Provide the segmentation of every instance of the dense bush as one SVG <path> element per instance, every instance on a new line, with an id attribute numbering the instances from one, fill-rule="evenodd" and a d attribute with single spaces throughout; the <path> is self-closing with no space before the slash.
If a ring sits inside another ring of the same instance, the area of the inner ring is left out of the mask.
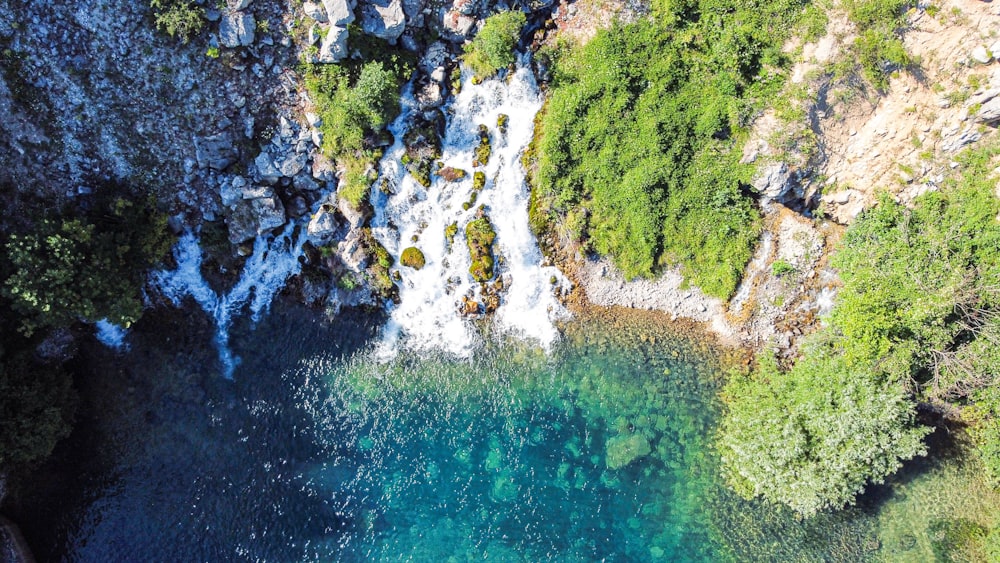
<path id="1" fill-rule="evenodd" d="M 480 78 L 486 78 L 493 75 L 499 70 L 515 63 L 514 49 L 518 39 L 520 32 L 526 21 L 526 17 L 523 12 L 517 10 L 497 13 L 487 18 L 474 39 L 465 46 L 464 62 Z"/>
<path id="2" fill-rule="evenodd" d="M 888 75 L 892 70 L 909 65 L 911 61 L 902 43 L 899 30 L 905 23 L 903 19 L 907 6 L 911 4 L 911 0 L 845 0 L 844 5 L 850 20 L 857 25 L 860 33 L 851 47 L 851 56 L 849 66 L 858 68 L 866 79 L 878 90 L 884 90 L 888 84 Z"/>
<path id="3" fill-rule="evenodd" d="M 375 164 L 380 156 L 378 135 L 399 111 L 398 91 L 409 72 L 409 65 L 396 58 L 382 55 L 386 61 L 374 60 L 354 67 L 323 64 L 308 65 L 305 69 L 305 85 L 322 121 L 323 152 L 346 170 L 340 186 L 339 194 L 357 207 L 364 200 L 375 175 Z"/>
<path id="4" fill-rule="evenodd" d="M 156 211 L 149 203 L 139 204 L 120 198 L 96 206 L 88 215 L 79 217 L 42 218 L 30 232 L 10 235 L 5 247 L 13 271 L 0 287 L 0 294 L 10 300 L 12 309 L 22 317 L 21 330 L 27 335 L 45 326 L 66 326 L 77 320 L 94 321 L 106 318 L 114 323 L 126 326 L 138 319 L 142 310 L 141 290 L 147 270 L 166 256 L 172 241 L 166 229 L 166 217 Z"/>
<path id="5" fill-rule="evenodd" d="M 36 365 L 27 351 L 5 357 L 0 348 L 0 469 L 8 469 L 12 465 L 31 462 L 45 458 L 51 453 L 56 443 L 69 434 L 76 399 L 71 387 L 71 378 L 58 366 L 48 366 Z"/>
<path id="6" fill-rule="evenodd" d="M 724 391 L 728 411 L 722 424 L 720 443 L 728 480 L 737 492 L 749 498 L 760 496 L 770 501 L 785 504 L 802 515 L 809 516 L 821 510 L 849 505 L 869 482 L 880 483 L 899 468 L 902 461 L 926 453 L 922 440 L 929 430 L 914 425 L 914 405 L 907 399 L 903 386 L 862 368 L 853 368 L 826 342 L 815 342 L 807 349 L 805 358 L 788 371 L 779 371 L 773 357 L 764 356 L 752 376 L 731 378 Z"/>
<path id="7" fill-rule="evenodd" d="M 153 13 L 156 28 L 172 37 L 178 37 L 185 43 L 192 37 L 202 30 L 205 24 L 205 10 L 192 0 L 148 0 Z"/>
<path id="8" fill-rule="evenodd" d="M 781 44 L 801 12 L 802 2 L 793 0 L 720 5 L 710 0 L 678 2 L 665 1 L 654 4 L 655 18 L 602 31 L 583 47 L 565 47 L 555 52 L 550 99 L 540 122 L 531 222 L 537 229 L 563 217 L 585 218 L 585 224 L 571 230 L 586 235 L 595 250 L 610 255 L 627 276 L 652 275 L 661 264 L 681 263 L 688 279 L 714 296 L 729 297 L 737 284 L 762 226 L 753 201 L 744 192 L 754 170 L 738 162 L 741 135 L 751 117 L 783 84 Z"/>

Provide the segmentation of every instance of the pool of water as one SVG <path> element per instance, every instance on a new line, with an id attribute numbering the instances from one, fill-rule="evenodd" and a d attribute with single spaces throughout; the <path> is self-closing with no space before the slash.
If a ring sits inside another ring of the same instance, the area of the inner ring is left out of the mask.
<path id="1" fill-rule="evenodd" d="M 296 307 L 281 306 L 257 328 L 234 326 L 233 349 L 243 360 L 231 381 L 223 380 L 211 341 L 212 323 L 180 312 L 151 314 L 130 337 L 130 351 L 121 356 L 96 346 L 85 349 L 92 374 L 84 393 L 91 415 L 51 463 L 73 476 L 53 485 L 41 470 L 34 494 L 15 512 L 42 561 L 705 561 L 932 560 L 942 523 L 989 513 L 990 493 L 956 494 L 974 480 L 962 465 L 920 461 L 893 486 L 876 489 L 855 508 L 802 522 L 780 508 L 738 499 L 720 483 L 712 443 L 720 406 L 715 395 L 728 360 L 701 336 L 681 333 L 651 313 L 584 313 L 562 326 L 562 337 L 549 354 L 513 341 L 487 338 L 470 361 L 403 353 L 387 363 L 373 360 L 381 320 L 350 313 L 330 323 Z"/>

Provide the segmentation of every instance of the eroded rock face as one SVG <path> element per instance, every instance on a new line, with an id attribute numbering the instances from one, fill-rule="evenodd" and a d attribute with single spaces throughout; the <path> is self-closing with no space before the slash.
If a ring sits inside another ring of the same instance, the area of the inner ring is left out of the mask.
<path id="1" fill-rule="evenodd" d="M 222 45 L 232 48 L 252 45 L 255 38 L 256 22 L 253 15 L 242 12 L 234 11 L 230 11 L 225 14 L 221 21 L 219 31 L 219 40 Z"/>
<path id="2" fill-rule="evenodd" d="M 401 0 L 372 0 L 361 5 L 361 27 L 366 33 L 386 40 L 391 44 L 395 44 L 404 31 L 405 25 L 405 14 L 403 10 Z"/>

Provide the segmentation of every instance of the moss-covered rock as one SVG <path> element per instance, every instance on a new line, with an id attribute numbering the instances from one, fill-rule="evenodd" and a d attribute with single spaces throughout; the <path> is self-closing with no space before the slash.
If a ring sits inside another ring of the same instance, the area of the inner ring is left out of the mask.
<path id="1" fill-rule="evenodd" d="M 477 191 L 481 190 L 485 187 L 486 179 L 486 174 L 482 171 L 477 171 L 474 173 L 473 184 L 473 189 Z"/>
<path id="2" fill-rule="evenodd" d="M 480 124 L 478 131 L 480 139 L 480 143 L 475 150 L 475 158 L 473 162 L 473 167 L 486 166 L 491 155 L 491 144 L 488 126 Z"/>
<path id="3" fill-rule="evenodd" d="M 471 263 L 469 272 L 477 282 L 486 283 L 494 277 L 494 265 L 493 246 L 496 236 L 494 228 L 485 212 L 481 206 L 476 218 L 467 225 L 465 230 L 468 248 L 470 253 Z"/>
<path id="4" fill-rule="evenodd" d="M 506 114 L 499 114 L 497 121 L 497 125 L 498 129 L 502 135 L 506 135 L 509 122 L 509 116 Z"/>
<path id="5" fill-rule="evenodd" d="M 445 227 L 445 233 L 446 240 L 449 246 L 453 243 L 458 231 L 458 226 L 457 222 L 453 222 Z"/>
<path id="6" fill-rule="evenodd" d="M 415 247 L 408 247 L 402 251 L 400 261 L 403 266 L 410 267 L 414 269 L 419 270 L 423 268 L 426 262 L 425 257 L 421 250 Z"/>
<path id="7" fill-rule="evenodd" d="M 455 182 L 464 179 L 467 175 L 466 171 L 458 168 L 450 167 L 444 167 L 438 171 L 438 175 L 445 180 L 449 182 Z"/>
<path id="8" fill-rule="evenodd" d="M 360 243 L 366 253 L 370 258 L 364 272 L 371 286 L 375 293 L 384 298 L 396 299 L 398 295 L 398 289 L 391 277 L 390 270 L 394 262 L 392 255 L 387 250 L 373 235 L 370 229 L 366 228 L 361 231 Z"/>

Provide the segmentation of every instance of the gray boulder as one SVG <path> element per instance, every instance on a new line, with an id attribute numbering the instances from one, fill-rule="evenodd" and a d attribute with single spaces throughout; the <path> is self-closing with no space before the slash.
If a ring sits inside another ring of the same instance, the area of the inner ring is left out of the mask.
<path id="1" fill-rule="evenodd" d="M 333 206 L 326 204 L 321 206 L 319 211 L 312 217 L 307 227 L 307 234 L 310 240 L 315 243 L 320 244 L 327 242 L 334 236 L 339 226 Z"/>
<path id="2" fill-rule="evenodd" d="M 413 28 L 423 27 L 424 23 L 424 16 L 423 12 L 427 4 L 426 0 L 402 0 L 402 6 L 406 21 L 408 27 Z"/>
<path id="3" fill-rule="evenodd" d="M 318 55 L 317 62 L 324 63 L 335 63 L 345 58 L 348 54 L 347 46 L 348 34 L 347 27 L 331 26 L 324 39 Z"/>
<path id="4" fill-rule="evenodd" d="M 227 218 L 230 242 L 234 244 L 240 244 L 284 225 L 286 221 L 284 206 L 276 196 L 249 200 L 240 200 Z"/>
<path id="5" fill-rule="evenodd" d="M 202 138 L 196 138 L 194 142 L 195 146 L 196 157 L 199 167 L 204 168 L 210 168 L 216 170 L 222 170 L 234 163 L 237 159 L 237 152 L 231 137 L 228 133 L 222 133 Z"/>
<path id="6" fill-rule="evenodd" d="M 361 10 L 361 27 L 366 33 L 386 40 L 391 44 L 395 44 L 404 31 L 405 25 L 405 16 L 402 6 L 401 0 L 372 0 L 362 5 Z"/>
<path id="7" fill-rule="evenodd" d="M 313 178 L 321 182 L 330 182 L 336 180 L 336 169 L 334 164 L 331 160 L 320 153 L 318 153 L 313 157 L 312 170 L 312 174 Z"/>
<path id="8" fill-rule="evenodd" d="M 444 93 L 440 84 L 434 81 L 429 81 L 417 91 L 415 98 L 421 111 L 424 111 L 440 107 L 444 102 Z"/>
<path id="9" fill-rule="evenodd" d="M 976 123 L 993 124 L 1000 120 L 1000 97 L 994 97 L 983 104 L 977 112 L 974 119 Z"/>
<path id="10" fill-rule="evenodd" d="M 307 1 L 303 3 L 303 8 L 306 15 L 319 23 L 327 23 L 328 21 L 326 9 L 321 4 Z"/>
<path id="11" fill-rule="evenodd" d="M 474 27 L 477 22 L 476 18 L 462 13 L 456 10 L 450 10 L 443 13 L 441 22 L 442 30 L 442 35 L 449 40 L 455 42 L 459 42 L 469 38 Z"/>
<path id="12" fill-rule="evenodd" d="M 787 165 L 783 162 L 778 162 L 759 169 L 757 174 L 752 183 L 755 190 L 765 198 L 773 200 L 779 200 L 785 197 L 793 189 L 792 174 Z"/>
<path id="13" fill-rule="evenodd" d="M 280 166 L 280 171 L 283 176 L 290 177 L 294 177 L 297 175 L 304 169 L 307 162 L 308 155 L 304 153 L 299 153 L 288 156 Z"/>
<path id="14" fill-rule="evenodd" d="M 342 261 L 346 268 L 355 272 L 361 272 L 367 265 L 369 257 L 361 240 L 361 233 L 360 229 L 352 229 L 347 235 L 344 240 L 338 244 L 338 251 Z"/>
<path id="15" fill-rule="evenodd" d="M 419 63 L 419 69 L 429 75 L 438 68 L 443 66 L 449 57 L 448 49 L 445 43 L 441 41 L 436 41 L 429 45 Z"/>
<path id="16" fill-rule="evenodd" d="M 253 0 L 228 0 L 228 5 L 230 10 L 237 11 L 244 10 L 251 5 Z"/>
<path id="17" fill-rule="evenodd" d="M 243 46 L 249 46 L 254 42 L 255 36 L 256 23 L 253 15 L 240 12 L 227 12 L 222 19 L 220 26 L 220 41 L 224 46 L 232 48 Z"/>
<path id="18" fill-rule="evenodd" d="M 244 198 L 244 191 L 249 185 L 246 179 L 240 176 L 236 176 L 231 179 L 224 180 L 220 186 L 220 195 L 223 207 L 231 207 Z"/>
<path id="19" fill-rule="evenodd" d="M 335 26 L 345 27 L 356 19 L 350 4 L 349 6 L 348 0 L 322 0 L 329 23 Z"/>
<path id="20" fill-rule="evenodd" d="M 309 175 L 301 174 L 293 178 L 293 186 L 298 191 L 315 191 L 320 188 L 319 184 L 312 178 Z"/>
<path id="21" fill-rule="evenodd" d="M 254 161 L 254 165 L 256 170 L 257 178 L 262 182 L 269 185 L 273 185 L 283 176 L 276 166 L 270 154 L 266 152 L 261 152 Z"/>
<path id="22" fill-rule="evenodd" d="M 340 213 L 346 220 L 349 226 L 353 230 L 360 229 L 367 219 L 371 216 L 370 207 L 364 205 L 362 209 L 356 208 L 344 198 L 337 197 L 337 208 Z"/>

